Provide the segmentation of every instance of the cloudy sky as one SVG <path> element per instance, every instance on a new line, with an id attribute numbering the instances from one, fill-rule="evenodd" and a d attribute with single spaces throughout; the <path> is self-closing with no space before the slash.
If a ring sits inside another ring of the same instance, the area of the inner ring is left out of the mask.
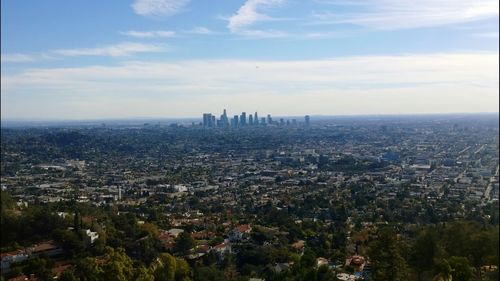
<path id="1" fill-rule="evenodd" d="M 111 1 L 1 0 L 1 119 L 26 119 L 31 120 L 148 117 L 193 117 L 205 112 L 219 113 L 225 107 L 231 115 L 243 111 L 279 115 L 321 114 L 326 115 L 474 112 L 498 112 L 499 92 L 499 0 L 216 0 L 131 0 Z"/>

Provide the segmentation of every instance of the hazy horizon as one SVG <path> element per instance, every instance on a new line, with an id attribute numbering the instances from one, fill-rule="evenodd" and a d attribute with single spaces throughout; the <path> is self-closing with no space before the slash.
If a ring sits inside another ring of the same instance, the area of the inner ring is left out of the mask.
<path id="1" fill-rule="evenodd" d="M 112 118 L 98 118 L 76 119 L 40 119 L 36 120 L 32 119 L 18 119 L 2 118 L 1 122 L 3 126 L 9 123 L 29 124 L 32 123 L 78 123 L 87 122 L 91 123 L 112 122 L 128 122 L 177 121 L 183 121 L 190 122 L 194 121 L 201 122 L 202 118 L 201 113 L 200 116 L 174 117 L 163 117 L 159 116 L 153 117 L 144 117 L 138 116 L 134 117 Z M 346 119 L 355 118 L 353 119 L 366 118 L 384 118 L 388 119 L 395 118 L 407 118 L 412 117 L 417 118 L 440 117 L 461 117 L 465 118 L 470 117 L 499 116 L 499 112 L 453 112 L 449 113 L 415 113 L 393 114 L 348 114 L 344 115 L 312 114 L 308 114 L 312 119 L 312 121 L 325 120 Z M 305 115 L 273 115 L 270 113 L 275 118 L 282 118 L 289 119 L 294 118 L 301 122 Z M 261 116 L 263 116 L 263 117 L 267 116 L 267 112 Z M 234 115 L 239 114 L 235 112 Z"/>
<path id="2" fill-rule="evenodd" d="M 110 3 L 99 1 L 65 2 L 17 1 L 7 0 L 1 2 L 1 37 L 2 41 L 1 66 L 1 118 L 38 120 L 55 119 L 119 119 L 139 116 L 145 118 L 198 116 L 203 112 L 218 113 L 224 106 L 234 112 L 252 112 L 256 110 L 277 115 L 307 115 L 416 114 L 498 112 L 499 90 L 498 0 L 425 1 L 335 1 L 260 0 L 222 1 L 215 4 L 185 0 L 139 0 Z"/>

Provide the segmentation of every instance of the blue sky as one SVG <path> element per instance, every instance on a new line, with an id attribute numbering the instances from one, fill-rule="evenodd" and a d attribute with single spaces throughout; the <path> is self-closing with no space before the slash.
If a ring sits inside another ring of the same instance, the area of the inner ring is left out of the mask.
<path id="1" fill-rule="evenodd" d="M 1 6 L 2 119 L 85 119 L 141 117 L 182 117 L 197 116 L 204 112 L 219 112 L 226 107 L 230 112 L 253 111 L 283 115 L 318 114 L 378 114 L 476 112 L 498 112 L 498 0 L 299 0 L 228 0 L 212 1 L 190 0 L 71 1 L 3 0 Z"/>

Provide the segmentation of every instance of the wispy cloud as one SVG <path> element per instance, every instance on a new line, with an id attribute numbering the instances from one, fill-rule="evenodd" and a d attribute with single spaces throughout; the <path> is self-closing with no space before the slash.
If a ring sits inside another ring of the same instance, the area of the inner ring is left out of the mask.
<path id="1" fill-rule="evenodd" d="M 18 74 L 2 75 L 2 114 L 11 117 L 32 113 L 61 114 L 59 110 L 49 110 L 57 105 L 68 112 L 66 116 L 94 116 L 123 117 L 124 112 L 130 115 L 142 115 L 146 112 L 159 116 L 167 114 L 171 116 L 196 115 L 204 110 L 216 109 L 229 101 L 231 109 L 243 111 L 247 108 L 257 108 L 277 114 L 306 113 L 329 114 L 427 112 L 449 112 L 498 111 L 498 53 L 453 53 L 391 56 L 356 56 L 333 59 L 272 61 L 264 60 L 197 60 L 173 62 L 128 62 L 113 66 L 97 66 L 45 69 L 31 69 Z M 94 107 L 81 104 L 99 104 L 99 111 Z M 27 103 L 33 103 L 33 108 L 28 108 Z M 11 104 L 17 104 L 17 109 L 11 108 Z M 53 98 L 45 102 L 47 95 Z"/>
<path id="2" fill-rule="evenodd" d="M 84 48 L 64 49 L 50 50 L 45 52 L 25 54 L 21 53 L 5 54 L 1 54 L 1 63 L 23 63 L 36 62 L 49 59 L 60 59 L 64 57 L 92 56 L 126 57 L 140 53 L 156 53 L 168 51 L 168 49 L 165 45 L 155 44 L 150 44 L 130 42 L 117 43 L 118 44 L 95 47 L 96 48 Z"/>
<path id="3" fill-rule="evenodd" d="M 498 40 L 499 36 L 499 32 L 498 31 L 495 31 L 491 32 L 485 32 L 474 34 L 477 36 L 487 38 L 497 38 Z"/>
<path id="4" fill-rule="evenodd" d="M 261 21 L 266 21 L 273 20 L 273 18 L 261 12 L 260 10 L 270 7 L 278 5 L 284 2 L 284 0 L 247 0 L 238 10 L 235 14 L 228 18 L 228 24 L 227 26 L 231 32 L 236 33 L 240 33 L 255 23 Z"/>
<path id="5" fill-rule="evenodd" d="M 191 0 L 135 0 L 132 6 L 135 13 L 140 15 L 147 16 L 167 16 L 175 14 L 182 10 Z"/>
<path id="6" fill-rule="evenodd" d="M 216 32 L 208 28 L 201 26 L 197 27 L 196 27 L 188 31 L 186 31 L 186 33 L 193 34 L 208 35 L 215 34 Z"/>
<path id="7" fill-rule="evenodd" d="M 499 0 L 421 0 L 417 1 L 411 0 L 358 0 L 354 2 L 358 8 L 363 8 L 366 12 L 354 13 L 344 13 L 328 12 L 314 13 L 313 16 L 316 19 L 315 24 L 351 24 L 386 30 L 425 27 L 475 21 L 491 17 L 499 16 Z M 346 2 L 342 0 L 338 1 L 333 0 L 327 2 L 334 5 L 346 5 Z"/>
<path id="8" fill-rule="evenodd" d="M 177 33 L 173 31 L 162 30 L 152 31 L 137 31 L 131 30 L 124 32 L 119 32 L 123 35 L 139 38 L 159 38 L 174 37 Z"/>
<path id="9" fill-rule="evenodd" d="M 275 30 L 267 30 L 247 29 L 249 30 L 244 29 L 246 30 L 241 30 L 237 33 L 248 38 L 281 38 L 288 37 L 291 35 L 288 33 L 283 31 Z"/>
<path id="10" fill-rule="evenodd" d="M 36 60 L 36 58 L 32 55 L 16 53 L 14 54 L 1 54 L 1 56 L 0 57 L 2 62 L 12 62 L 16 63 L 31 62 Z"/>
<path id="11" fill-rule="evenodd" d="M 119 44 L 105 46 L 94 48 L 86 48 L 66 49 L 62 49 L 53 51 L 54 54 L 65 56 L 107 56 L 116 57 L 129 56 L 136 53 L 146 53 L 163 52 L 167 50 L 165 46 L 154 44 L 148 44 L 140 43 L 127 42 Z"/>

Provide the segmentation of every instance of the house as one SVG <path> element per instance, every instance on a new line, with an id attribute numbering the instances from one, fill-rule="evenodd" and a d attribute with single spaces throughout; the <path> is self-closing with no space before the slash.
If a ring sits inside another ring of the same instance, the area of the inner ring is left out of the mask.
<path id="1" fill-rule="evenodd" d="M 303 254 L 305 247 L 305 241 L 303 240 L 297 240 L 299 241 L 295 242 L 289 246 L 293 249 L 293 250 L 300 254 Z"/>
<path id="2" fill-rule="evenodd" d="M 169 230 L 168 229 L 168 234 L 174 238 L 177 238 L 180 234 L 184 232 L 184 230 L 182 229 L 177 229 L 173 228 Z"/>
<path id="3" fill-rule="evenodd" d="M 338 280 L 345 281 L 354 281 L 356 280 L 356 276 L 355 275 L 351 275 L 346 273 L 338 273 L 340 274 L 336 274 L 338 275 L 336 276 Z"/>
<path id="4" fill-rule="evenodd" d="M 161 242 L 163 247 L 165 250 L 169 250 L 173 248 L 174 243 L 174 239 L 172 236 L 171 237 L 167 231 L 163 231 L 159 234 L 158 238 Z"/>
<path id="5" fill-rule="evenodd" d="M 346 267 L 349 266 L 353 268 L 356 272 L 360 272 L 364 270 L 363 269 L 366 263 L 365 258 L 362 256 L 355 255 L 346 259 Z"/>
<path id="6" fill-rule="evenodd" d="M 89 229 L 86 229 L 85 231 L 86 239 L 86 243 L 89 245 L 93 244 L 99 237 L 99 234 L 97 232 L 93 232 Z"/>
<path id="7" fill-rule="evenodd" d="M 329 263 L 329 262 L 326 258 L 320 257 L 319 256 L 316 260 L 316 267 L 318 267 L 318 268 L 322 266 L 323 265 L 328 265 Z"/>
<path id="8" fill-rule="evenodd" d="M 219 260 L 223 260 L 226 253 L 231 253 L 231 246 L 229 242 L 230 241 L 226 239 L 224 242 L 212 247 L 211 252 L 214 252 Z"/>
<path id="9" fill-rule="evenodd" d="M 37 244 L 35 244 L 23 250 L 20 250 L 4 253 L 1 254 L 1 268 L 2 272 L 7 272 L 12 264 L 22 262 L 27 260 L 30 258 L 44 256 L 49 257 L 59 255 L 63 253 L 63 249 L 50 240 Z"/>
<path id="10" fill-rule="evenodd" d="M 11 265 L 11 264 L 21 262 L 27 260 L 29 256 L 28 255 L 26 251 L 22 250 L 16 250 L 18 251 L 14 251 L 1 254 L 1 271 L 4 272 L 4 271 L 9 269 Z"/>
<path id="11" fill-rule="evenodd" d="M 36 244 L 29 248 L 28 250 L 30 254 L 30 259 L 33 255 L 34 257 L 45 256 L 49 257 L 59 255 L 63 253 L 63 249 L 54 243 L 54 241 L 50 240 L 51 241 L 47 241 L 37 244 Z"/>
<path id="12" fill-rule="evenodd" d="M 276 264 L 273 268 L 274 271 L 278 273 L 282 272 L 283 271 L 289 270 L 291 265 L 293 264 L 291 263 L 276 263 Z"/>
<path id="13" fill-rule="evenodd" d="M 245 234 L 249 234 L 250 233 L 252 229 L 250 225 L 246 224 L 242 224 L 244 225 L 240 225 L 234 228 L 229 235 L 229 240 L 232 241 L 238 241 L 243 239 Z"/>

